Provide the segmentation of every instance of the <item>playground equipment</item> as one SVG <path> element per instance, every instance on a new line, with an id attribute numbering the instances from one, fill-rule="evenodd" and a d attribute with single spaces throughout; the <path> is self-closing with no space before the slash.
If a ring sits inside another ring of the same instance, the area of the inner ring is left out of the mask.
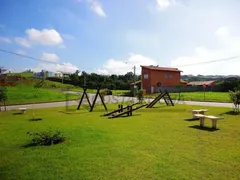
<path id="1" fill-rule="evenodd" d="M 109 119 L 110 118 L 114 118 L 119 117 L 123 115 L 132 116 L 132 112 L 141 108 L 147 106 L 147 104 L 145 104 L 138 106 L 134 108 L 132 107 L 137 104 L 139 103 L 134 103 L 134 104 L 123 107 L 122 105 L 118 105 L 118 109 L 115 110 L 106 114 L 103 115 L 105 116 L 109 116 Z M 118 114 L 113 114 L 116 113 Z M 108 115 L 112 115 L 110 116 Z M 124 111 L 125 110 L 127 111 Z"/>
<path id="2" fill-rule="evenodd" d="M 167 106 L 174 106 L 174 103 L 173 103 L 171 98 L 168 92 L 167 91 L 166 89 L 163 93 L 160 89 L 159 92 L 160 90 L 160 93 L 153 101 L 148 104 L 146 108 L 151 108 L 159 101 L 163 98 Z"/>
<path id="3" fill-rule="evenodd" d="M 97 92 L 94 98 L 93 103 L 94 104 L 91 104 L 88 96 L 87 91 L 86 93 L 87 89 L 85 85 L 83 88 L 83 90 L 84 90 L 78 106 L 77 109 L 78 110 L 79 110 L 83 100 L 85 94 L 87 100 L 90 107 L 89 113 L 90 112 L 92 112 L 94 108 L 98 95 L 99 96 L 104 107 L 107 112 L 107 108 L 104 102 L 103 98 L 100 94 L 100 86 L 97 87 Z"/>
<path id="4" fill-rule="evenodd" d="M 127 109 L 129 107 L 127 106 L 123 107 L 122 103 L 121 105 L 118 105 L 118 109 L 114 110 L 103 115 L 104 116 L 108 116 L 118 112 L 120 113 L 124 111 L 123 110 Z M 139 103 L 135 103 L 129 106 L 133 106 Z"/>

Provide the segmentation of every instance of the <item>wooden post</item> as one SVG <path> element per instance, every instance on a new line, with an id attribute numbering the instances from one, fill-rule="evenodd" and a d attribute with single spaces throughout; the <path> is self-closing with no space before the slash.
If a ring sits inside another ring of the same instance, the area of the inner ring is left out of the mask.
<path id="1" fill-rule="evenodd" d="M 129 113 L 130 108 L 128 104 L 127 108 L 127 112 L 128 110 L 127 116 L 131 115 Z"/>
<path id="2" fill-rule="evenodd" d="M 123 105 L 121 103 L 120 107 L 121 105 L 121 112 L 123 112 Z"/>
<path id="3" fill-rule="evenodd" d="M 132 106 L 130 106 L 130 113 L 129 111 L 131 117 L 132 115 Z"/>
<path id="4" fill-rule="evenodd" d="M 119 103 L 118 107 L 119 111 L 118 110 L 119 114 L 121 111 L 120 107 L 121 109 L 121 105 Z"/>

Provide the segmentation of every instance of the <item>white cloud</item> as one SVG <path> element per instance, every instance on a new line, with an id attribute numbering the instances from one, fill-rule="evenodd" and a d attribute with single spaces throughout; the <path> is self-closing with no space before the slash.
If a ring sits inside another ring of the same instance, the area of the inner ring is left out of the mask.
<path id="1" fill-rule="evenodd" d="M 38 64 L 35 68 L 30 68 L 34 70 L 32 71 L 38 72 L 44 70 L 52 72 L 60 72 L 73 73 L 80 68 L 68 62 L 64 63 L 58 63 L 60 59 L 58 55 L 53 53 L 49 53 L 43 52 L 41 58 L 42 59 L 50 62 L 42 62 Z"/>
<path id="2" fill-rule="evenodd" d="M 102 17 L 106 17 L 106 14 L 103 9 L 100 3 L 96 1 L 92 1 L 91 5 L 91 9 L 97 14 Z"/>
<path id="3" fill-rule="evenodd" d="M 165 10 L 166 9 L 173 4 L 174 4 L 174 1 L 172 0 L 156 0 L 156 4 L 158 9 L 161 10 Z"/>
<path id="4" fill-rule="evenodd" d="M 44 70 L 52 72 L 58 72 L 73 73 L 80 68 L 78 68 L 78 67 L 68 62 L 66 63 L 58 64 L 42 63 L 38 64 L 37 67 L 33 68 L 31 68 L 32 70 L 36 72 L 41 72 L 39 71 Z"/>
<path id="5" fill-rule="evenodd" d="M 109 74 L 107 75 L 114 74 L 125 74 L 128 72 L 133 72 L 133 67 L 136 66 L 136 74 L 140 74 L 141 72 L 140 64 L 141 65 L 157 65 L 157 61 L 139 54 L 130 54 L 129 58 L 125 60 L 122 60 L 110 59 L 104 64 L 102 68 L 97 69 L 97 73 L 104 74 Z"/>
<path id="6" fill-rule="evenodd" d="M 194 55 L 192 56 L 187 56 L 179 57 L 174 60 L 171 62 L 171 66 L 179 66 L 179 69 L 183 70 L 185 75 L 186 74 L 191 74 L 198 75 L 196 74 L 210 75 L 208 74 L 215 75 L 217 74 L 222 75 L 226 75 L 235 74 L 239 75 L 240 59 L 240 58 L 228 60 L 226 61 L 220 61 L 213 63 L 208 63 L 199 65 L 187 66 L 180 66 L 183 65 L 192 64 L 205 62 L 213 60 L 223 59 L 238 56 L 240 55 L 240 36 L 232 36 L 230 32 L 228 27 L 220 27 L 215 33 L 216 41 L 218 42 L 218 46 L 214 49 L 207 49 L 209 48 L 203 46 L 201 47 L 196 47 L 194 50 Z"/>
<path id="7" fill-rule="evenodd" d="M 1 37 L 0 38 L 0 44 L 1 42 L 6 43 L 11 43 L 11 40 L 7 38 Z"/>
<path id="8" fill-rule="evenodd" d="M 224 26 L 226 27 L 220 27 L 215 33 L 216 36 L 223 36 L 221 37 L 225 36 L 228 36 L 229 35 L 229 31 L 228 27 Z"/>
<path id="9" fill-rule="evenodd" d="M 103 17 L 107 17 L 106 13 L 105 12 L 102 7 L 101 3 L 96 0 L 87 0 L 87 1 L 90 5 L 91 10 L 97 14 L 99 16 Z M 78 1 L 78 2 L 82 2 L 82 0 L 79 1 L 79 0 Z"/>
<path id="10" fill-rule="evenodd" d="M 31 46 L 30 42 L 26 39 L 24 38 L 16 37 L 15 40 L 15 42 L 22 46 L 29 48 L 31 47 Z"/>
<path id="11" fill-rule="evenodd" d="M 27 30 L 26 31 L 27 36 L 28 34 L 28 39 L 32 41 L 40 44 L 49 46 L 58 45 L 63 43 L 63 40 L 60 34 L 54 29 L 47 29 L 39 30 L 32 28 Z"/>
<path id="12" fill-rule="evenodd" d="M 25 55 L 27 53 L 25 51 L 21 50 L 17 50 L 16 53 L 21 55 Z"/>
<path id="13" fill-rule="evenodd" d="M 59 59 L 58 55 L 57 55 L 53 53 L 47 53 L 43 52 L 41 59 L 53 62 L 57 62 Z"/>

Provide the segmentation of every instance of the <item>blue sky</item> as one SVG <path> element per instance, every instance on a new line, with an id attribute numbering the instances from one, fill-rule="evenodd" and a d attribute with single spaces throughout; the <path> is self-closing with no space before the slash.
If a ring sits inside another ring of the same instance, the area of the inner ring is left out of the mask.
<path id="1" fill-rule="evenodd" d="M 226 58 L 240 55 L 240 0 L 234 0 L 121 0 L 39 0 L 1 0 L 0 9 L 0 48 L 20 54 L 31 56 L 53 62 L 58 64 L 52 64 L 30 60 L 0 52 L 0 65 L 17 72 L 29 68 L 37 71 L 44 69 L 51 71 L 69 71 L 74 72 L 77 68 L 81 71 L 94 72 L 102 74 L 123 74 L 132 70 L 133 65 L 137 66 L 137 73 L 140 73 L 140 65 L 153 65 L 178 67 L 185 74 L 239 74 L 240 61 L 239 57 L 230 61 L 190 66 L 181 65 L 203 62 L 211 60 Z"/>

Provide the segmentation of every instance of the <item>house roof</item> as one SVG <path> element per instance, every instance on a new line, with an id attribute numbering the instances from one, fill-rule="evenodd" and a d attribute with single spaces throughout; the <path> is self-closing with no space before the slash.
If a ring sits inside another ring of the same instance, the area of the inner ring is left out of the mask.
<path id="1" fill-rule="evenodd" d="M 142 68 L 151 69 L 149 70 L 163 71 L 168 71 L 179 72 L 183 72 L 177 68 L 162 67 L 156 66 L 150 65 L 152 66 L 143 66 L 141 65 Z"/>
<path id="2" fill-rule="evenodd" d="M 134 83 L 129 84 L 131 85 L 135 85 L 141 83 L 141 80 L 137 81 Z"/>
<path id="3" fill-rule="evenodd" d="M 196 81 L 194 82 L 190 82 L 186 85 L 192 85 L 193 86 L 194 85 L 196 86 L 201 85 L 205 85 L 203 84 L 208 85 L 210 85 L 216 81 Z"/>
<path id="4" fill-rule="evenodd" d="M 180 83 L 184 83 L 187 84 L 188 82 L 181 79 L 180 78 Z"/>

